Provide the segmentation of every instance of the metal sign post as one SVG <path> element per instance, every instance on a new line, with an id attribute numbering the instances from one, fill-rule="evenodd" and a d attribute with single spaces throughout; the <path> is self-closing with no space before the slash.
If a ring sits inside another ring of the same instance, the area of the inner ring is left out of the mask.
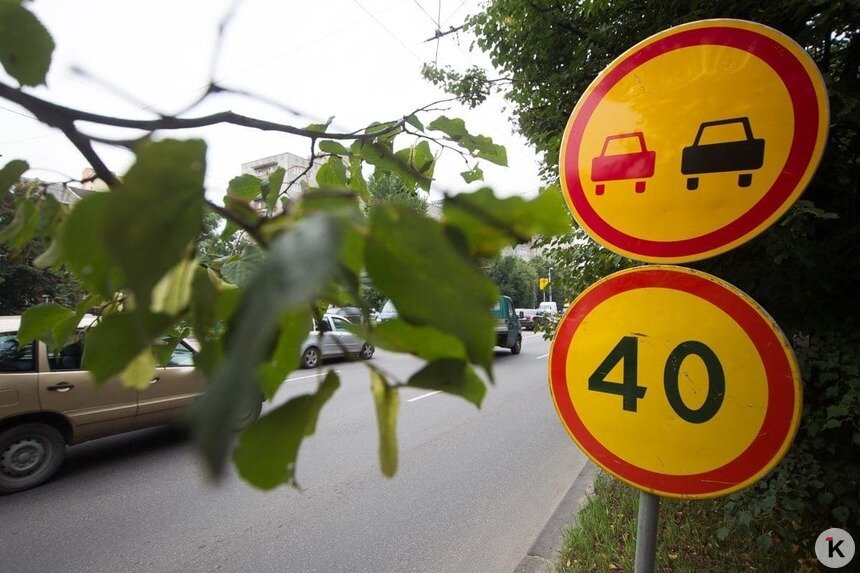
<path id="1" fill-rule="evenodd" d="M 656 539 L 659 511 L 659 497 L 650 493 L 641 491 L 639 501 L 634 568 L 634 573 L 653 573 L 655 569 Z"/>

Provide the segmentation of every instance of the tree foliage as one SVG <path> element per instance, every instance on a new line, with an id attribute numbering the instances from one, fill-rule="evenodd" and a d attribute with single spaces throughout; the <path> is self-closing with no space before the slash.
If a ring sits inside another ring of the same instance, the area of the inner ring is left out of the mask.
<path id="1" fill-rule="evenodd" d="M 48 244 L 39 238 L 33 238 L 25 242 L 18 240 L 13 242 L 10 237 L 9 244 L 0 244 L 0 315 L 13 315 L 20 314 L 33 305 L 44 302 L 54 302 L 67 306 L 75 306 L 85 297 L 79 282 L 64 268 L 45 268 L 43 263 Z M 8 189 L 2 189 L 0 196 L 0 229 L 10 229 L 19 206 L 44 192 L 38 181 L 23 181 Z M 45 198 L 46 208 L 38 212 L 34 210 L 29 217 L 18 217 L 23 226 L 33 225 L 37 228 L 51 225 L 50 218 L 65 208 L 53 199 Z"/>
<path id="2" fill-rule="evenodd" d="M 47 267 L 69 270 L 90 294 L 77 306 L 37 305 L 24 312 L 19 340 L 24 344 L 36 337 L 62 345 L 88 308 L 98 308 L 101 316 L 86 333 L 84 363 L 99 383 L 116 376 L 132 387 L 149 378 L 157 361 L 156 343 L 166 337 L 175 340 L 192 328 L 202 345 L 194 364 L 208 374 L 207 392 L 195 403 L 192 430 L 211 471 L 218 476 L 229 456 L 233 421 L 258 391 L 271 398 L 299 361 L 298 352 L 311 317 L 330 304 L 371 309 L 362 291 L 362 277 L 368 277 L 378 291 L 395 302 L 401 317 L 380 326 L 356 326 L 372 344 L 397 352 L 408 352 L 428 362 L 424 368 L 402 380 L 367 363 L 379 428 L 380 462 L 384 475 L 392 476 L 398 465 L 396 431 L 400 387 L 411 386 L 447 391 L 479 406 L 486 388 L 474 369 L 481 368 L 492 378 L 493 321 L 488 313 L 499 293 L 480 270 L 480 258 L 496 255 L 502 248 L 528 241 L 534 233 L 565 233 L 569 227 L 559 193 L 545 193 L 530 201 L 498 198 L 488 188 L 469 195 L 445 196 L 441 220 L 395 201 L 373 202 L 367 178 L 415 193 L 429 190 L 439 152 L 458 149 L 471 168 L 462 176 L 470 182 L 481 172 L 475 159 L 506 165 L 506 151 L 487 137 L 470 133 L 462 120 L 439 115 L 440 102 L 353 133 L 335 132 L 328 123 L 299 127 L 226 112 L 198 117 L 190 114 L 210 94 L 234 91 L 212 80 L 205 95 L 177 116 L 154 112 L 151 119 L 119 118 L 67 107 L 34 95 L 25 87 L 44 83 L 54 47 L 49 33 L 22 3 L 11 0 L 0 5 L 0 30 L 31 30 L 31 34 L 0 33 L 0 62 L 20 87 L 0 82 L 0 97 L 23 107 L 44 123 L 61 130 L 111 190 L 88 195 L 70 209 L 58 209 L 45 193 L 35 193 L 16 203 L 14 216 L 0 231 L 0 238 L 13 253 L 37 239 L 50 246 L 38 257 Z M 244 174 L 227 183 L 222 205 L 206 197 L 206 141 L 154 137 L 170 130 L 195 128 L 219 123 L 280 132 L 307 139 L 313 151 L 310 162 L 323 161 L 315 182 L 294 197 L 280 192 L 285 173 L 278 169 L 263 179 Z M 339 386 L 338 375 L 328 370 L 315 392 L 290 399 L 244 430 L 233 458 L 242 477 L 266 490 L 294 480 L 296 459 L 302 440 L 313 433 L 318 414 Z M 137 157 L 131 169 L 119 178 L 108 169 L 93 146 L 94 141 L 126 147 Z M 0 189 L 6 190 L 28 169 L 25 162 L 13 160 L 0 170 Z M 133 130 L 128 137 L 96 138 L 81 130 L 81 123 Z"/>
<path id="3" fill-rule="evenodd" d="M 726 503 L 725 535 L 732 526 L 743 529 L 761 512 L 773 513 L 784 525 L 775 535 L 790 541 L 835 524 L 860 526 L 860 502 L 857 477 L 860 472 L 860 365 L 856 287 L 860 278 L 860 156 L 860 114 L 860 71 L 860 3 L 793 0 L 777 3 L 730 0 L 691 2 L 678 0 L 549 2 L 542 0 L 491 0 L 467 22 L 479 48 L 487 53 L 501 77 L 479 82 L 491 74 L 447 69 L 424 72 L 428 79 L 446 87 L 466 104 L 475 105 L 494 89 L 501 90 L 509 101 L 519 132 L 544 155 L 542 174 L 550 183 L 556 180 L 561 139 L 569 114 L 588 85 L 606 65 L 637 42 L 674 25 L 711 18 L 736 18 L 761 22 L 786 34 L 806 49 L 825 76 L 832 122 L 824 158 L 804 196 L 780 222 L 751 242 L 729 253 L 692 265 L 723 278 L 747 292 L 775 317 L 782 329 L 797 341 L 803 376 L 805 406 L 799 434 L 786 459 L 771 475 L 746 491 L 732 496 Z M 575 294 L 605 274 L 634 264 L 591 243 L 579 230 L 566 237 L 543 240 L 548 255 L 560 269 L 563 280 Z"/>
<path id="4" fill-rule="evenodd" d="M 511 297 L 516 308 L 535 308 L 536 304 L 537 278 L 537 272 L 530 264 L 517 256 L 506 254 L 490 260 L 486 272 L 491 281 L 498 287 L 500 293 Z"/>

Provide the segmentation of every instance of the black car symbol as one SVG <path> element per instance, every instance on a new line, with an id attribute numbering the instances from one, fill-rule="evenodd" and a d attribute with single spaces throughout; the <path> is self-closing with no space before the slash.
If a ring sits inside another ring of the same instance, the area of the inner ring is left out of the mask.
<path id="1" fill-rule="evenodd" d="M 682 154 L 681 172 L 685 175 L 697 175 L 709 173 L 752 171 L 760 168 L 763 164 L 765 140 L 753 137 L 748 117 L 741 117 L 701 123 L 692 146 L 684 148 Z M 730 124 L 742 124 L 746 139 L 707 144 L 699 144 L 705 128 Z M 749 187 L 752 182 L 752 173 L 740 173 L 738 177 L 738 187 Z M 689 177 L 687 181 L 687 190 L 698 189 L 699 177 Z"/>

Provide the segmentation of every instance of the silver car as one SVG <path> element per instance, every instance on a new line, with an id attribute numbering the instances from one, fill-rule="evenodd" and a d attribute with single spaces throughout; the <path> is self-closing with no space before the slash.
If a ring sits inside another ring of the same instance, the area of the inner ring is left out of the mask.
<path id="1" fill-rule="evenodd" d="M 326 313 L 319 322 L 313 321 L 312 329 L 302 345 L 301 352 L 301 363 L 304 368 L 313 368 L 318 366 L 323 359 L 352 355 L 356 355 L 362 359 L 370 359 L 375 351 L 374 347 L 349 331 L 350 321 L 341 316 Z"/>

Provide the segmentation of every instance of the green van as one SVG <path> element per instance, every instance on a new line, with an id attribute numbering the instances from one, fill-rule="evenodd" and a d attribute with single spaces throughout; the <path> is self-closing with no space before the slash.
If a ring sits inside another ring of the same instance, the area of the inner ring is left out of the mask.
<path id="1" fill-rule="evenodd" d="M 500 347 L 509 348 L 512 354 L 519 354 L 522 346 L 522 339 L 520 323 L 511 298 L 507 296 L 501 296 L 491 312 L 492 316 L 496 319 L 496 324 L 495 328 L 496 338 L 495 345 Z"/>

